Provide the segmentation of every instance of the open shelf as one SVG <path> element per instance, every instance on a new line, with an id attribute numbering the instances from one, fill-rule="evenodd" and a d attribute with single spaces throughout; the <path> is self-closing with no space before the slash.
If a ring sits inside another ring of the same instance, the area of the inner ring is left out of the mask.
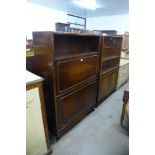
<path id="1" fill-rule="evenodd" d="M 114 47 L 115 46 L 106 46 L 108 47 L 103 47 L 103 50 L 110 49 Z"/>
<path id="2" fill-rule="evenodd" d="M 116 58 L 119 58 L 119 56 L 110 56 L 108 57 L 107 57 L 103 59 L 102 58 L 102 62 L 108 61 Z"/>
<path id="3" fill-rule="evenodd" d="M 107 61 L 102 61 L 101 64 L 101 72 L 105 72 L 114 67 L 118 66 L 119 64 L 119 57 L 116 57 L 112 59 L 108 59 Z"/>
<path id="4" fill-rule="evenodd" d="M 105 69 L 107 70 L 101 71 L 100 75 L 102 76 L 107 73 L 110 72 L 119 67 L 119 65 L 116 65 L 116 66 Z"/>
<path id="5" fill-rule="evenodd" d="M 120 46 L 121 42 L 122 42 L 122 38 L 119 36 L 106 36 L 104 39 L 104 48 L 114 47 L 115 45 L 115 47 Z"/>
<path id="6" fill-rule="evenodd" d="M 78 35 L 80 36 L 65 34 L 67 35 L 61 35 L 55 34 L 54 37 L 54 51 L 60 51 L 64 52 L 69 51 L 75 52 L 84 51 L 90 52 L 93 51 L 99 51 L 99 37 L 93 36 L 84 36 Z"/>
<path id="7" fill-rule="evenodd" d="M 103 48 L 102 51 L 102 60 L 104 60 L 114 57 L 119 57 L 120 55 L 120 47 L 111 47 L 109 48 Z"/>
<path id="8" fill-rule="evenodd" d="M 55 60 L 57 60 L 65 58 L 69 58 L 78 56 L 94 54 L 99 54 L 100 45 L 99 43 L 99 39 L 101 38 L 94 36 L 87 36 L 89 35 L 83 36 L 79 35 L 79 36 L 68 33 L 67 33 L 64 35 L 56 33 L 54 35 L 54 54 Z"/>

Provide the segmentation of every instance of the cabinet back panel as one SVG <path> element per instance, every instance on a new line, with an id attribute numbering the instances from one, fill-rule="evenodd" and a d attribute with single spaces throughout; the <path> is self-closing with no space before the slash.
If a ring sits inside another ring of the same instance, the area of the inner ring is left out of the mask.
<path id="1" fill-rule="evenodd" d="M 93 52 L 98 52 L 99 50 L 99 37 L 82 36 L 66 35 L 55 35 L 54 38 L 54 56 L 59 57 L 62 55 L 65 56 L 74 54 L 79 53 L 77 54 L 82 53 L 88 52 L 86 53 Z"/>

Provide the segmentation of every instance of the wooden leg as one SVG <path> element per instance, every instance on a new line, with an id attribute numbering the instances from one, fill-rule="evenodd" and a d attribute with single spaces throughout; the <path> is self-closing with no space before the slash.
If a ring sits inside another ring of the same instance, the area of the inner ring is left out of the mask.
<path id="1" fill-rule="evenodd" d="M 129 91 L 124 91 L 123 100 L 124 103 L 123 104 L 122 112 L 121 117 L 121 125 L 123 126 L 124 115 L 125 115 L 126 110 L 126 106 L 128 102 L 129 98 Z"/>
<path id="2" fill-rule="evenodd" d="M 123 125 L 123 123 L 125 112 L 125 108 L 126 104 L 124 103 L 123 105 L 121 117 L 121 125 Z"/>

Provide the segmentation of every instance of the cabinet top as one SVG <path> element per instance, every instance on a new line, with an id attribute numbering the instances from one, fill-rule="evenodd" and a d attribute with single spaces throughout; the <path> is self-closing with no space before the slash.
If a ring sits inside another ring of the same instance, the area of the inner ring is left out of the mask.
<path id="1" fill-rule="evenodd" d="M 52 31 L 35 31 L 32 33 L 37 33 L 35 32 L 40 33 L 50 33 L 56 35 L 67 35 L 80 36 L 92 36 L 97 37 L 102 36 L 97 34 L 96 34 L 92 32 L 80 32 L 82 33 L 78 32 L 66 32 Z"/>
<path id="2" fill-rule="evenodd" d="M 44 80 L 43 79 L 43 78 L 36 75 L 26 70 L 26 85 L 39 82 Z"/>
<path id="3" fill-rule="evenodd" d="M 49 34 L 52 33 L 50 34 L 57 35 L 64 35 L 68 36 L 66 35 L 71 36 L 83 36 L 98 37 L 112 37 L 116 38 L 119 37 L 123 37 L 123 35 L 117 35 L 119 34 L 113 35 L 109 35 L 95 34 L 95 32 L 91 31 L 93 32 L 89 31 L 91 32 L 80 32 L 82 33 L 78 32 L 67 32 L 53 31 L 33 31 L 33 33 Z"/>

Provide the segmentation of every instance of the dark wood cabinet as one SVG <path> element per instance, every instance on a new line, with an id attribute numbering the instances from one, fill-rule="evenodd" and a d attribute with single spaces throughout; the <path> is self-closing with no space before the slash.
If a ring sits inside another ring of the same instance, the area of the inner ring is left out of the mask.
<path id="1" fill-rule="evenodd" d="M 116 90 L 117 85 L 118 71 L 120 59 L 121 50 L 122 42 L 122 36 L 116 35 L 112 36 L 106 36 L 102 37 L 101 43 L 100 56 L 100 66 L 98 86 L 98 90 L 97 105 L 100 103 L 113 92 Z"/>
<path id="2" fill-rule="evenodd" d="M 49 130 L 51 130 L 56 134 L 57 138 L 61 137 L 65 133 L 91 111 L 92 111 L 96 103 L 97 89 L 97 81 L 99 73 L 99 59 L 100 43 L 101 39 L 100 36 L 94 35 L 79 34 L 69 33 L 65 33 L 45 31 L 46 32 L 33 32 L 33 40 L 34 56 L 30 57 L 27 57 L 27 69 L 36 74 L 43 77 L 45 79 L 44 84 L 44 91 L 46 104 L 47 118 Z"/>

